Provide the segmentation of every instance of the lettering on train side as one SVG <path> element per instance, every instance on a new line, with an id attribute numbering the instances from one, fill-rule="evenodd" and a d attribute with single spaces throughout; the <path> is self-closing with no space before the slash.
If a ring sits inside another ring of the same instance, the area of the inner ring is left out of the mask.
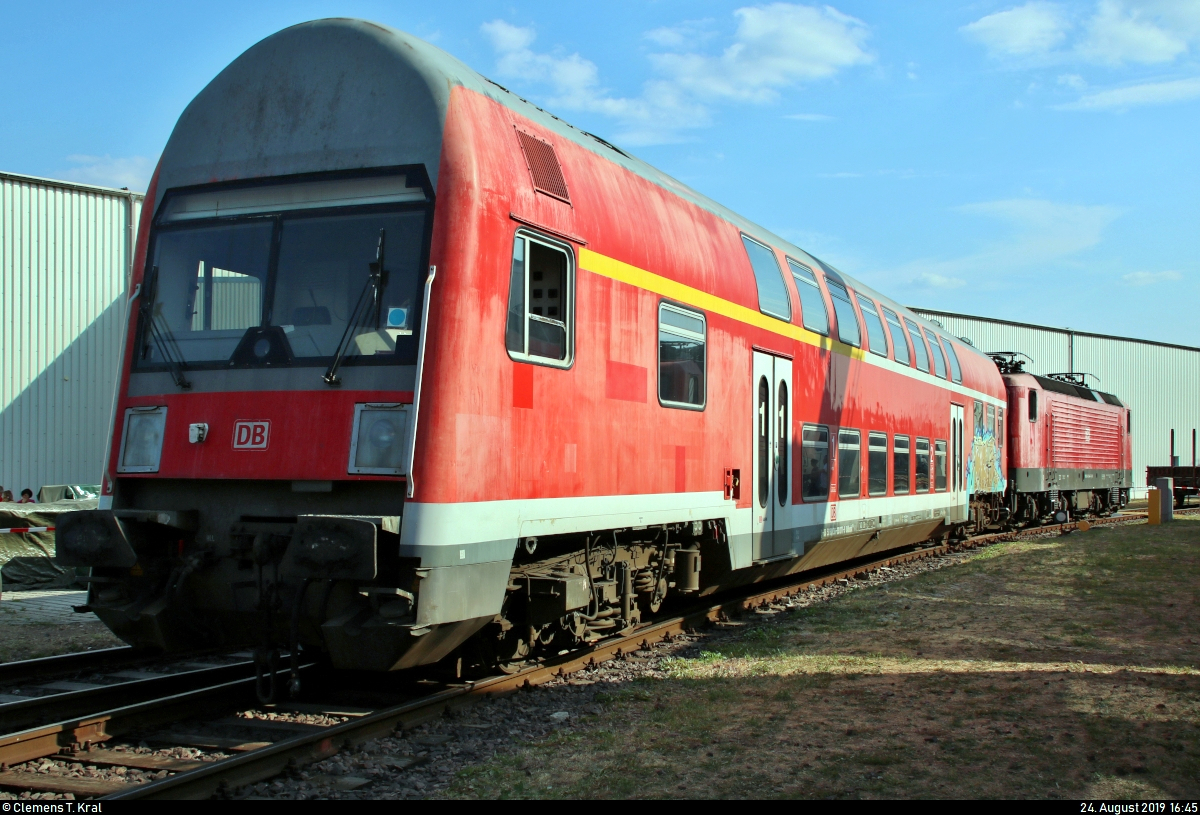
<path id="1" fill-rule="evenodd" d="M 239 421 L 234 424 L 233 449 L 260 450 L 266 450 L 269 443 L 270 421 Z"/>

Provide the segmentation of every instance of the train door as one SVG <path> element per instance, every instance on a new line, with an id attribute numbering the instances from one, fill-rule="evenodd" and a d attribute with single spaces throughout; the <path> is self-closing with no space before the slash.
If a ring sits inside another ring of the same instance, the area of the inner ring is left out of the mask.
<path id="1" fill-rule="evenodd" d="M 756 560 L 786 555 L 792 552 L 791 473 L 793 467 L 791 430 L 792 424 L 791 361 L 755 350 L 753 357 L 754 433 L 753 456 L 753 552 Z"/>
<path id="2" fill-rule="evenodd" d="M 953 503 L 956 509 L 955 514 L 955 520 L 966 520 L 968 501 L 965 466 L 965 454 L 964 449 L 965 441 L 964 418 L 965 413 L 963 405 L 952 404 L 950 418 L 951 423 L 952 469 L 951 487 L 953 494 Z"/>

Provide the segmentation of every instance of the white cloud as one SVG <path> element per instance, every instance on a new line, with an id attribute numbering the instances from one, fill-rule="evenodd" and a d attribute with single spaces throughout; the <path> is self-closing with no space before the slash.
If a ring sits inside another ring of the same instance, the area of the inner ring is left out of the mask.
<path id="1" fill-rule="evenodd" d="M 798 113 L 794 114 L 785 114 L 782 118 L 793 120 L 802 121 L 821 122 L 834 120 L 835 117 L 825 114 L 803 113 Z"/>
<path id="2" fill-rule="evenodd" d="M 850 172 L 837 172 L 833 173 L 818 173 L 815 177 L 822 178 L 860 178 L 864 176 L 864 173 Z"/>
<path id="3" fill-rule="evenodd" d="M 1140 287 L 1165 282 L 1181 280 L 1182 276 L 1178 271 L 1169 271 L 1153 272 L 1142 271 L 1124 274 L 1121 278 L 1131 285 Z"/>
<path id="4" fill-rule="evenodd" d="M 145 192 L 157 160 L 141 156 L 122 157 L 82 155 L 69 155 L 65 160 L 77 166 L 59 172 L 63 179 L 88 184 L 117 188 L 126 187 L 133 191 Z"/>
<path id="5" fill-rule="evenodd" d="M 1058 85 L 1068 87 L 1074 90 L 1081 90 L 1087 87 L 1087 83 L 1079 74 L 1067 74 L 1061 75 L 1057 78 Z"/>
<path id="6" fill-rule="evenodd" d="M 930 272 L 925 272 L 917 275 L 913 281 L 922 284 L 929 288 L 948 289 L 960 288 L 966 284 L 964 280 L 958 278 L 948 277 L 938 274 Z"/>
<path id="7" fill-rule="evenodd" d="M 1101 205 L 1077 205 L 1030 198 L 975 203 L 954 208 L 959 213 L 987 218 L 999 224 L 992 237 L 974 252 L 955 257 L 918 259 L 875 275 L 881 280 L 904 281 L 915 287 L 948 289 L 958 287 L 957 281 L 994 288 L 1014 274 L 1073 265 L 1077 254 L 1100 244 L 1105 230 L 1121 213 L 1118 208 Z"/>
<path id="8" fill-rule="evenodd" d="M 711 39 L 716 34 L 711 29 L 712 20 L 706 19 L 698 21 L 686 22 L 676 26 L 658 28 L 645 33 L 644 37 L 663 48 L 678 49 L 693 47 Z"/>
<path id="9" fill-rule="evenodd" d="M 739 20 L 733 43 L 719 56 L 694 53 L 653 55 L 651 59 L 660 72 L 698 98 L 762 102 L 773 100 L 780 89 L 804 82 L 830 77 L 842 69 L 871 61 L 871 57 L 864 47 L 868 32 L 865 23 L 827 6 L 820 8 L 775 2 L 768 6 L 738 9 L 734 12 Z"/>
<path id="10" fill-rule="evenodd" d="M 1090 110 L 1094 111 L 1123 110 L 1138 106 L 1164 104 L 1186 101 L 1200 97 L 1200 77 L 1186 79 L 1157 82 L 1150 82 L 1102 91 L 1086 95 L 1074 102 L 1057 106 L 1064 110 Z"/>
<path id="11" fill-rule="evenodd" d="M 982 43 L 993 56 L 1026 56 L 1048 53 L 1065 40 L 1070 23 L 1060 5 L 1046 2 L 1029 2 L 1022 6 L 986 16 L 961 28 L 963 32 Z"/>
<path id="12" fill-rule="evenodd" d="M 766 6 L 736 9 L 737 26 L 732 43 L 718 55 L 705 54 L 692 48 L 709 37 L 701 22 L 647 32 L 647 39 L 677 52 L 651 54 L 650 61 L 658 75 L 645 83 L 637 97 L 617 97 L 601 86 L 597 65 L 577 54 L 566 55 L 533 51 L 536 31 L 498 20 L 484 24 L 482 29 L 497 53 L 497 72 L 500 76 L 550 85 L 551 93 L 545 104 L 558 109 L 595 112 L 615 119 L 620 126 L 615 138 L 632 145 L 680 141 L 684 132 L 711 123 L 711 106 L 721 102 L 765 103 L 777 99 L 781 91 L 832 76 L 843 69 L 873 60 L 865 48 L 867 25 L 832 8 L 775 3 Z M 820 114 L 796 114 L 799 118 Z"/>
<path id="13" fill-rule="evenodd" d="M 1150 18 L 1145 9 L 1113 0 L 1100 0 L 1095 15 L 1087 22 L 1085 38 L 1076 46 L 1079 53 L 1091 62 L 1118 65 L 1128 62 L 1149 63 L 1168 63 L 1188 50 L 1188 42 L 1180 33 L 1162 27 Z"/>
<path id="14" fill-rule="evenodd" d="M 995 248 L 1013 263 L 1039 263 L 1073 254 L 1098 244 L 1106 227 L 1121 214 L 1119 209 L 1109 206 L 1065 204 L 1037 199 L 1010 199 L 962 206 L 957 209 L 965 213 L 987 216 L 1008 223 L 1014 236 Z"/>

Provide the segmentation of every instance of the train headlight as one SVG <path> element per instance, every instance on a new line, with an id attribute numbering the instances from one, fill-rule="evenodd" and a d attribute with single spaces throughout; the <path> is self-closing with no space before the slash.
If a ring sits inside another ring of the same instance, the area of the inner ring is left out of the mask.
<path id="1" fill-rule="evenodd" d="M 403 473 L 407 440 L 407 407 L 397 404 L 360 404 L 355 406 L 355 415 L 348 473 L 399 475 Z"/>
<path id="2" fill-rule="evenodd" d="M 121 454 L 118 466 L 118 472 L 132 473 L 145 472 L 157 472 L 159 469 L 167 412 L 166 406 L 133 407 L 126 410 L 123 432 Z"/>

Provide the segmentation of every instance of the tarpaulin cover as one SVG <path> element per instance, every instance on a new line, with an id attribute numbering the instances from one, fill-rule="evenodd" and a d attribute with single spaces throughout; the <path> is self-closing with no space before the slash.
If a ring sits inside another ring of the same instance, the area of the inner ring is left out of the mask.
<path id="1" fill-rule="evenodd" d="M 55 562 L 55 532 L 39 532 L 34 533 L 0 533 L 0 582 L 5 590 L 40 589 L 69 585 L 75 581 L 74 569 L 66 570 Z M 0 503 L 0 528 L 27 527 L 56 527 L 56 517 L 66 512 L 98 508 L 98 499 L 66 500 L 43 504 Z"/>
<path id="2" fill-rule="evenodd" d="M 98 485 L 47 485 L 40 488 L 37 499 L 38 503 L 49 503 L 72 499 L 88 499 L 97 497 L 100 489 Z"/>

